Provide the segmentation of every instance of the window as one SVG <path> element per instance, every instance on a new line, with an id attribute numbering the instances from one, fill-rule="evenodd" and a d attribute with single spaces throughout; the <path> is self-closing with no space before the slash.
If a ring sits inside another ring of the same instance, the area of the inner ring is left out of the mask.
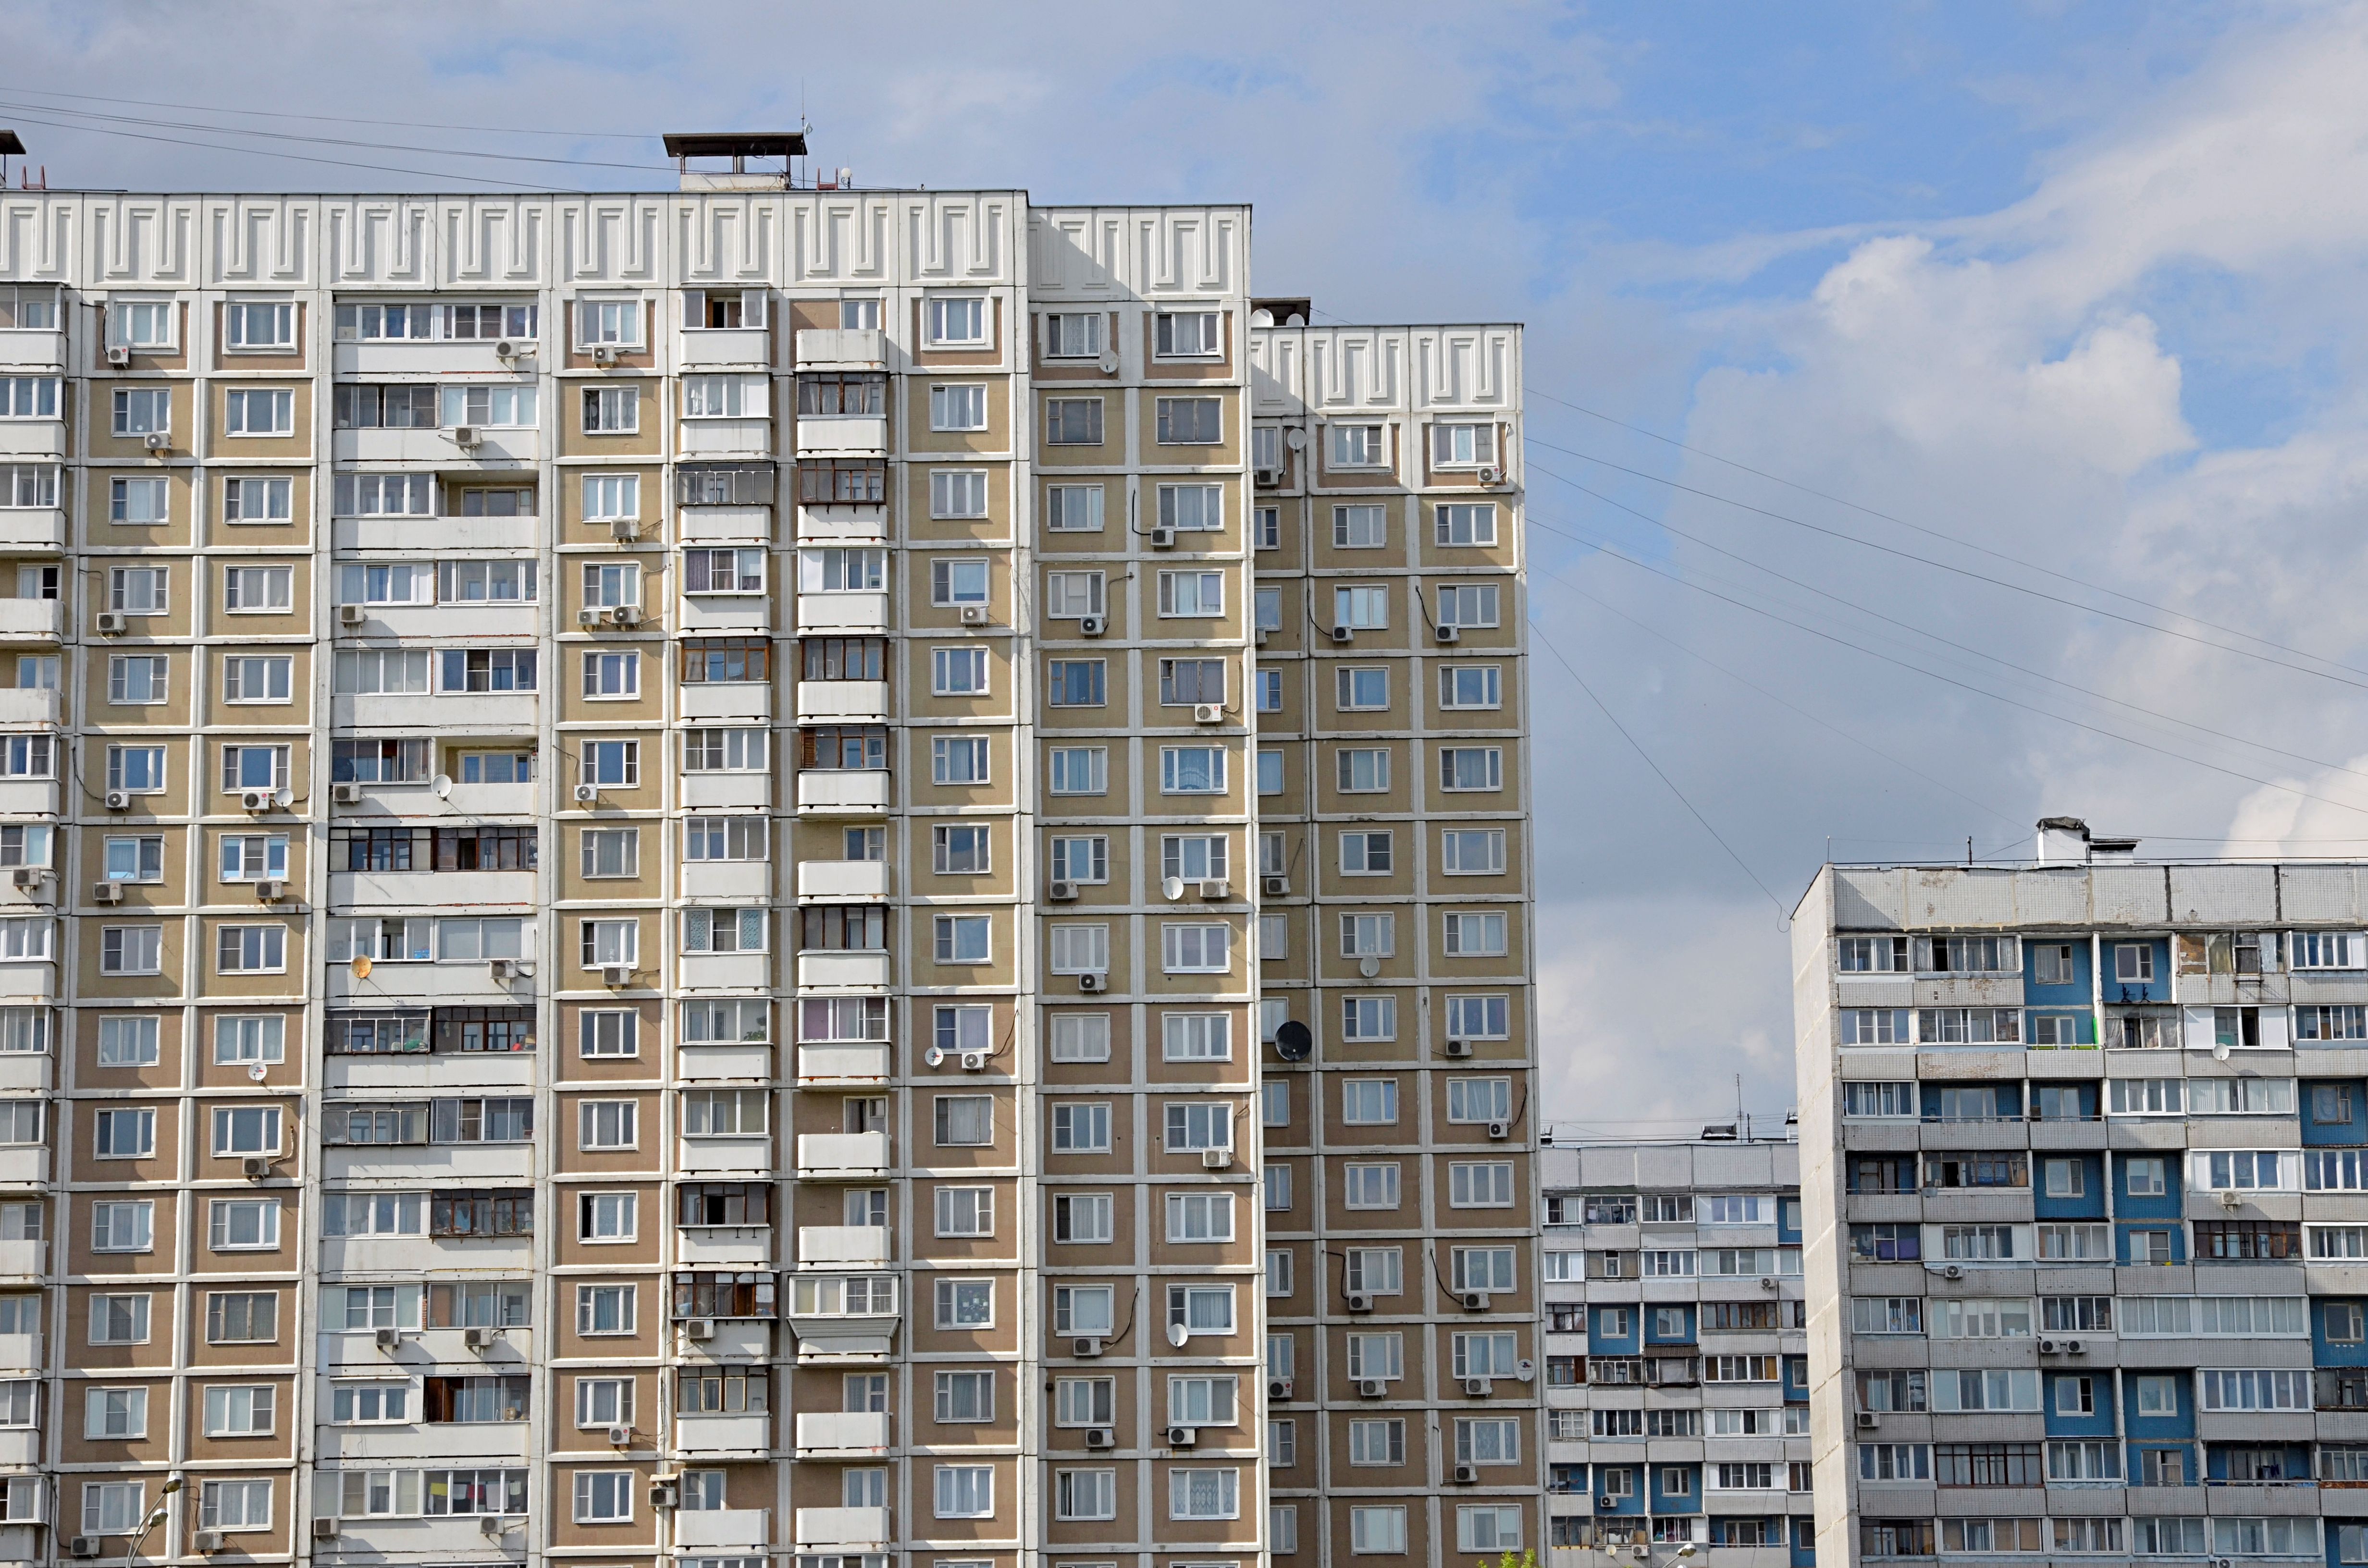
<path id="1" fill-rule="evenodd" d="M 937 1189 L 935 1205 L 936 1233 L 939 1237 L 986 1237 L 994 1235 L 993 1188 L 941 1187 Z"/>
<path id="2" fill-rule="evenodd" d="M 157 1064 L 159 1059 L 159 1019 L 154 1015 L 106 1016 L 99 1019 L 98 1065 L 128 1067 Z"/>
<path id="3" fill-rule="evenodd" d="M 637 1193 L 579 1193 L 579 1239 L 587 1244 L 630 1243 L 637 1237 Z"/>
<path id="4" fill-rule="evenodd" d="M 1156 526 L 1185 531 L 1221 531 L 1224 526 L 1224 489 L 1220 484 L 1163 483 L 1156 485 Z"/>
<path id="5" fill-rule="evenodd" d="M 985 1466 L 939 1464 L 935 1468 L 934 1513 L 938 1518 L 990 1518 L 994 1516 L 993 1468 Z"/>
<path id="6" fill-rule="evenodd" d="M 1441 504 L 1435 510 L 1436 544 L 1445 547 L 1494 545 L 1497 541 L 1496 507 L 1491 504 Z"/>
<path id="7" fill-rule="evenodd" d="M 1383 506 L 1371 504 L 1336 506 L 1333 510 L 1332 543 L 1338 549 L 1380 549 L 1387 546 L 1386 509 Z"/>
<path id="8" fill-rule="evenodd" d="M 1335 468 L 1382 467 L 1389 462 L 1388 427 L 1382 425 L 1360 424 L 1340 424 L 1330 426 L 1329 465 Z"/>
<path id="9" fill-rule="evenodd" d="M 1503 754 L 1499 747 L 1447 747 L 1440 748 L 1440 787 L 1446 791 L 1497 790 L 1502 789 Z"/>
<path id="10" fill-rule="evenodd" d="M 1062 1469 L 1054 1471 L 1053 1511 L 1056 1521 L 1108 1520 L 1116 1518 L 1115 1470 L 1106 1469 L 1073 1470 Z"/>
<path id="11" fill-rule="evenodd" d="M 1226 790 L 1226 750 L 1221 746 L 1164 746 L 1160 748 L 1162 794 L 1224 794 Z"/>
<path id="12" fill-rule="evenodd" d="M 1351 1125 L 1393 1125 L 1397 1119 L 1397 1082 L 1394 1079 L 1349 1079 L 1342 1083 L 1342 1119 Z"/>
<path id="13" fill-rule="evenodd" d="M 289 389 L 233 389 L 225 393 L 225 436 L 285 436 L 292 433 L 292 391 Z"/>
<path id="14" fill-rule="evenodd" d="M 279 1107 L 218 1107 L 213 1110 L 212 1152 L 216 1157 L 236 1157 L 277 1154 L 280 1148 L 280 1112 Z"/>
<path id="15" fill-rule="evenodd" d="M 636 1312 L 636 1286 L 629 1285 L 580 1285 L 576 1287 L 577 1333 L 586 1335 L 632 1335 L 634 1331 Z"/>
<path id="16" fill-rule="evenodd" d="M 580 1523 L 629 1523 L 633 1517 L 633 1490 L 641 1479 L 637 1471 L 580 1471 L 575 1473 L 574 1518 Z"/>
<path id="17" fill-rule="evenodd" d="M 161 973 L 162 926 L 101 926 L 101 972 L 105 974 L 133 975 Z M 12 930 L 5 934 L 13 939 L 16 933 Z"/>
<path id="18" fill-rule="evenodd" d="M 232 613 L 286 612 L 291 606 L 291 569 L 285 566 L 269 567 L 228 567 L 223 574 L 225 610 Z"/>
<path id="19" fill-rule="evenodd" d="M 1225 1243 L 1234 1240 L 1234 1196 L 1229 1192 L 1172 1192 L 1167 1195 L 1167 1238 L 1171 1244 Z"/>
<path id="20" fill-rule="evenodd" d="M 1334 625 L 1353 630 L 1383 630 L 1388 627 L 1388 588 L 1378 585 L 1341 585 L 1335 588 Z"/>
<path id="21" fill-rule="evenodd" d="M 1457 1208 L 1510 1207 L 1513 1202 L 1513 1168 L 1509 1162 L 1456 1163 L 1450 1165 L 1450 1207 Z"/>
<path id="22" fill-rule="evenodd" d="M 1444 953 L 1450 957 L 1501 957 L 1507 954 L 1507 916 L 1501 913 L 1451 913 L 1444 916 Z"/>
<path id="23" fill-rule="evenodd" d="M 637 1146 L 637 1102 L 631 1100 L 583 1100 L 578 1101 L 579 1119 L 578 1147 L 586 1151 L 631 1149 Z"/>
<path id="24" fill-rule="evenodd" d="M 982 297 L 936 298 L 927 301 L 926 328 L 928 342 L 934 347 L 969 348 L 990 347 L 987 326 L 987 301 Z"/>
<path id="25" fill-rule="evenodd" d="M 1179 1520 L 1208 1519 L 1232 1519 L 1239 1517 L 1237 1469 L 1177 1469 L 1170 1471 L 1169 1517 Z"/>
<path id="26" fill-rule="evenodd" d="M 935 1373 L 935 1419 L 941 1424 L 983 1423 L 995 1420 L 995 1379 L 991 1371 L 952 1371 Z"/>
<path id="27" fill-rule="evenodd" d="M 92 1345 L 148 1343 L 150 1335 L 151 1296 L 144 1294 L 94 1294 L 90 1300 L 88 1340 Z"/>
<path id="28" fill-rule="evenodd" d="M 1223 353 L 1220 334 L 1221 312 L 1209 311 L 1158 312 L 1155 317 L 1155 353 L 1156 358 L 1213 358 Z"/>
<path id="29" fill-rule="evenodd" d="M 216 969 L 219 973 L 281 972 L 286 969 L 285 953 L 286 927 L 277 925 L 259 926 L 224 925 L 216 930 Z"/>
<path id="30" fill-rule="evenodd" d="M 1044 315 L 1044 354 L 1047 358 L 1097 358 L 1102 354 L 1104 317 L 1099 312 L 1049 312 Z"/>
<path id="31" fill-rule="evenodd" d="M 1406 1555 L 1407 1508 L 1403 1505 L 1353 1506 L 1349 1509 L 1350 1528 L 1350 1551 L 1352 1555 Z"/>
<path id="32" fill-rule="evenodd" d="M 1505 830 L 1450 830 L 1441 832 L 1441 870 L 1446 875 L 1501 874 L 1505 869 Z"/>
<path id="33" fill-rule="evenodd" d="M 987 427 L 987 388 L 983 384 L 940 384 L 930 387 L 931 429 L 939 431 L 985 431 Z"/>
<path id="34" fill-rule="evenodd" d="M 208 1297 L 206 1336 L 209 1343 L 276 1343 L 278 1294 L 268 1292 L 210 1292 Z M 143 1303 L 141 1315 L 144 1332 L 145 1308 Z"/>
<path id="35" fill-rule="evenodd" d="M 1223 400 L 1212 397 L 1161 397 L 1155 399 L 1156 441 L 1162 445 L 1213 445 L 1223 441 Z"/>
<path id="36" fill-rule="evenodd" d="M 165 655 L 111 655 L 108 660 L 108 702 L 119 705 L 159 705 L 166 700 L 169 662 Z"/>
<path id="37" fill-rule="evenodd" d="M 169 432 L 171 426 L 170 392 L 165 388 L 119 388 L 114 391 L 112 400 L 112 435 L 121 437 Z"/>
<path id="38" fill-rule="evenodd" d="M 991 917 L 983 915 L 938 915 L 933 918 L 935 961 L 943 964 L 985 963 L 991 960 Z"/>
<path id="39" fill-rule="evenodd" d="M 969 1330 L 991 1328 L 994 1324 L 994 1281 L 986 1279 L 940 1279 L 937 1281 L 935 1294 L 936 1308 L 935 1325 L 941 1330 Z"/>
<path id="40" fill-rule="evenodd" d="M 1109 1017 L 1103 1014 L 1086 1014 L 1063 1011 L 1053 1015 L 1050 1020 L 1052 1060 L 1057 1062 L 1099 1062 L 1110 1060 Z"/>

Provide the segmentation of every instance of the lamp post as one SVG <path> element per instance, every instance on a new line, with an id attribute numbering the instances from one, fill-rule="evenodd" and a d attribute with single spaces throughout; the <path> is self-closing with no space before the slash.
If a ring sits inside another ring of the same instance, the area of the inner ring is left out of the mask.
<path id="1" fill-rule="evenodd" d="M 124 1559 L 124 1568 L 130 1568 L 146 1537 L 167 1517 L 168 1506 L 160 1500 L 180 1491 L 183 1486 L 183 1479 L 177 1475 L 169 1479 L 161 1489 L 159 1505 L 145 1517 L 138 1531 L 131 1537 Z"/>

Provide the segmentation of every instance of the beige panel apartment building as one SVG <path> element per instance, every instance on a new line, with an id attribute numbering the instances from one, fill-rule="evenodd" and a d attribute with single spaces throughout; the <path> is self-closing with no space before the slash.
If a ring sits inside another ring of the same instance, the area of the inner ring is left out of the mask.
<path id="1" fill-rule="evenodd" d="M 1250 295 L 1246 208 L 1033 208 L 1023 192 L 859 192 L 691 173 L 681 193 L 459 197 L 0 194 L 0 1561 L 148 1557 L 828 1568 L 1448 1558 L 1539 1538 L 1517 328 L 1319 329 Z M 1349 1236 L 1378 1290 L 1360 1301 L 1322 1253 Z M 1314 1030 L 1299 1062 L 1272 1045 L 1285 1017 Z"/>

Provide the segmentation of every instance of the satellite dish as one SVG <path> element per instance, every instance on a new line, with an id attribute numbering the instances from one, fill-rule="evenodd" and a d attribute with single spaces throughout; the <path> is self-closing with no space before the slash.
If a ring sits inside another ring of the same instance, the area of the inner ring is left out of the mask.
<path id="1" fill-rule="evenodd" d="M 262 1083 L 267 1075 L 267 1069 L 264 1062 L 256 1061 L 249 1064 L 248 1075 L 253 1082 Z"/>
<path id="2" fill-rule="evenodd" d="M 449 799 L 453 786 L 453 781 L 450 776 L 440 773 L 434 776 L 429 782 L 430 791 L 439 799 Z"/>
<path id="3" fill-rule="evenodd" d="M 1183 895 L 1184 882 L 1180 877 L 1170 876 L 1164 879 L 1162 884 L 1162 891 L 1166 898 L 1171 901 L 1179 900 Z"/>
<path id="4" fill-rule="evenodd" d="M 1535 1364 L 1531 1359 L 1524 1358 L 1517 1362 L 1516 1374 L 1518 1381 L 1528 1383 L 1533 1381 L 1535 1374 Z"/>
<path id="5" fill-rule="evenodd" d="M 1115 373 L 1119 368 L 1119 358 L 1115 353 L 1106 353 L 1099 358 L 1099 368 L 1105 373 Z"/>
<path id="6" fill-rule="evenodd" d="M 1179 1323 L 1172 1323 L 1167 1326 L 1167 1335 L 1168 1341 L 1173 1346 L 1181 1347 L 1189 1341 L 1190 1334 L 1185 1325 Z"/>
<path id="7" fill-rule="evenodd" d="M 293 804 L 294 797 L 291 789 L 282 788 L 275 792 L 274 799 L 278 806 L 284 809 Z"/>
<path id="8" fill-rule="evenodd" d="M 940 1065 L 944 1059 L 944 1053 L 942 1050 L 933 1045 L 924 1051 L 924 1062 L 932 1069 Z"/>
<path id="9" fill-rule="evenodd" d="M 1277 1029 L 1274 1044 L 1278 1055 L 1286 1062 L 1304 1062 L 1311 1056 L 1313 1042 L 1312 1031 L 1306 1024 L 1294 1019 L 1283 1021 Z"/>
<path id="10" fill-rule="evenodd" d="M 352 959 L 350 966 L 353 975 L 357 980 L 367 979 L 370 973 L 373 966 L 371 959 L 366 955 L 357 955 Z"/>
<path id="11" fill-rule="evenodd" d="M 1367 956 L 1360 959 L 1359 962 L 1359 971 L 1361 976 L 1369 979 L 1377 975 L 1380 968 L 1378 958 Z"/>
<path id="12" fill-rule="evenodd" d="M 2229 1060 L 2231 1052 L 2230 1047 L 2225 1043 L 2215 1043 L 2213 1051 L 2213 1054 L 2215 1060 L 2224 1062 Z"/>
<path id="13" fill-rule="evenodd" d="M 1302 449 L 1305 447 L 1307 437 L 1304 428 L 1294 426 L 1286 430 L 1284 437 L 1286 446 L 1294 450 Z"/>

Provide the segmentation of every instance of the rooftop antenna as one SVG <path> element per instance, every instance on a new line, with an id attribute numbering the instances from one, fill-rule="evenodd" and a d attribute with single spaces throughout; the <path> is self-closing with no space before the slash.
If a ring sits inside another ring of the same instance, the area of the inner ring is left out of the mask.
<path id="1" fill-rule="evenodd" d="M 1750 1139 L 1749 1119 L 1746 1111 L 1740 1074 L 1738 1072 L 1735 1076 L 1737 1108 L 1737 1120 L 1742 1132 L 1743 1140 L 1748 1142 Z"/>

